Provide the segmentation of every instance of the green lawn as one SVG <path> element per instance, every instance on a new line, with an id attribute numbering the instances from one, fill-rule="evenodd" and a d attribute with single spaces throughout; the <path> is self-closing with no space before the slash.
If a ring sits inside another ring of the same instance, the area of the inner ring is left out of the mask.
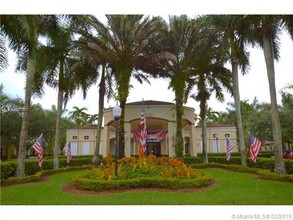
<path id="1" fill-rule="evenodd" d="M 262 180 L 257 180 L 253 174 L 242 173 L 219 169 L 205 169 L 202 171 L 210 173 L 219 181 L 219 184 L 211 189 L 209 189 L 199 192 L 188 192 L 182 193 L 178 192 L 127 192 L 103 195 L 80 195 L 63 192 L 62 188 L 64 184 L 70 182 L 71 176 L 82 171 L 74 171 L 56 174 L 49 177 L 49 181 L 36 183 L 30 183 L 5 187 L 1 188 L 1 204 L 4 205 L 91 205 L 180 205 L 293 205 L 293 183 Z"/>

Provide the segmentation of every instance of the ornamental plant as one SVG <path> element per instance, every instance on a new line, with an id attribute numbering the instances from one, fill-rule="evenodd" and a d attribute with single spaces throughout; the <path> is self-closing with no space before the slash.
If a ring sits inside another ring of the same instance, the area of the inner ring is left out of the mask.
<path id="1" fill-rule="evenodd" d="M 115 165 L 110 155 L 106 160 L 107 162 L 106 166 L 101 167 L 97 168 L 93 168 L 87 171 L 86 178 L 91 178 L 91 179 L 111 181 L 117 179 L 124 179 L 146 177 L 150 177 L 173 178 L 194 178 L 197 174 L 196 170 L 184 164 L 182 160 L 174 158 L 161 157 L 157 157 L 151 154 L 146 157 L 138 157 L 140 158 L 132 157 L 124 157 L 118 161 L 118 175 L 119 176 L 115 177 Z"/>

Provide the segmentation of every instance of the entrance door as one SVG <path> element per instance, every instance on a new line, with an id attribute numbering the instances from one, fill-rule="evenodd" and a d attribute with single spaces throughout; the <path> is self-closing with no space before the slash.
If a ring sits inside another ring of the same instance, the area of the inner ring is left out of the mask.
<path id="1" fill-rule="evenodd" d="M 148 142 L 147 145 L 147 155 L 149 155 L 151 153 L 156 156 L 159 157 L 161 156 L 161 143 L 159 142 Z"/>

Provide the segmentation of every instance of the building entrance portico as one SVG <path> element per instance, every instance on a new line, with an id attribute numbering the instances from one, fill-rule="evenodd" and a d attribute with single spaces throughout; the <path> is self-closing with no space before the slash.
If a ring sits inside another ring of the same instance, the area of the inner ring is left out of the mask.
<path id="1" fill-rule="evenodd" d="M 167 143 L 166 136 L 166 129 L 157 129 L 153 130 L 147 130 L 146 150 L 146 155 L 148 155 L 151 153 L 155 155 L 156 156 L 162 156 L 162 151 L 165 156 L 167 151 L 166 147 L 167 149 L 166 141 Z M 136 151 L 138 151 L 140 147 L 140 132 L 142 132 L 138 129 L 136 129 L 132 131 L 134 142 L 135 143 L 134 146 L 136 149 Z"/>
<path id="2" fill-rule="evenodd" d="M 127 103 L 125 107 L 124 128 L 124 141 L 125 157 L 139 156 L 140 143 L 136 133 L 140 133 L 140 123 L 143 103 L 145 112 L 146 120 L 147 139 L 146 154 L 152 153 L 157 156 L 162 156 L 175 157 L 176 115 L 174 103 L 149 100 L 142 103 L 141 101 L 137 102 Z M 96 143 L 96 133 L 97 127 L 93 125 L 78 127 L 67 130 L 67 142 L 70 142 L 71 146 L 72 155 L 89 155 L 94 154 Z M 195 127 L 194 122 L 194 109 L 189 107 L 184 107 L 184 112 L 182 120 L 182 134 L 184 141 L 183 155 L 187 156 L 195 156 L 202 151 L 202 139 L 201 135 L 202 131 L 201 127 Z M 236 126 L 215 124 L 208 127 L 207 133 L 208 139 L 207 152 L 221 153 L 226 152 L 226 135 L 229 135 L 232 142 L 237 143 Z M 115 155 L 115 132 L 116 128 L 113 116 L 112 108 L 104 110 L 104 126 L 102 130 L 100 144 L 100 154 L 107 158 L 110 155 Z M 234 147 L 234 152 L 237 152 L 237 147 Z"/>
<path id="3" fill-rule="evenodd" d="M 149 100 L 143 102 L 139 101 L 139 102 L 126 103 L 125 107 L 124 124 L 124 151 L 126 157 L 139 155 L 140 145 L 140 125 L 142 106 L 144 106 L 146 121 L 147 139 L 146 152 L 147 156 L 151 153 L 157 156 L 167 156 L 171 157 L 175 156 L 175 148 L 176 120 L 175 107 L 173 103 Z M 104 126 L 102 131 L 100 144 L 101 154 L 105 157 L 110 155 L 114 155 L 115 143 L 115 122 L 113 118 L 112 108 L 104 109 Z M 194 109 L 189 107 L 184 107 L 184 114 L 182 120 L 182 133 L 183 137 L 186 141 L 184 145 L 184 155 L 196 156 L 196 154 L 194 116 Z M 87 153 L 93 153 L 95 146 L 95 130 L 93 130 L 93 134 L 87 135 L 89 138 L 85 139 L 86 134 L 90 132 L 90 127 L 87 128 L 79 129 L 72 129 L 67 132 L 68 141 L 73 141 L 72 137 L 76 137 L 75 141 L 78 143 L 78 155 L 83 153 L 82 149 L 84 148 L 82 144 L 85 142 L 89 143 Z"/>

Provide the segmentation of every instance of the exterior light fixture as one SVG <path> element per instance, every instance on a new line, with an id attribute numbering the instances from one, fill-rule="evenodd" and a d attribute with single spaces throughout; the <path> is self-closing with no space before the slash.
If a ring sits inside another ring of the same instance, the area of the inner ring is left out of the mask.
<path id="1" fill-rule="evenodd" d="M 116 136 L 115 153 L 115 176 L 119 175 L 118 174 L 117 172 L 118 170 L 118 148 L 119 144 L 118 129 L 119 131 L 118 124 L 118 120 L 120 119 L 122 110 L 118 105 L 116 102 L 116 106 L 113 109 L 113 116 L 115 121 L 116 129 Z"/>

